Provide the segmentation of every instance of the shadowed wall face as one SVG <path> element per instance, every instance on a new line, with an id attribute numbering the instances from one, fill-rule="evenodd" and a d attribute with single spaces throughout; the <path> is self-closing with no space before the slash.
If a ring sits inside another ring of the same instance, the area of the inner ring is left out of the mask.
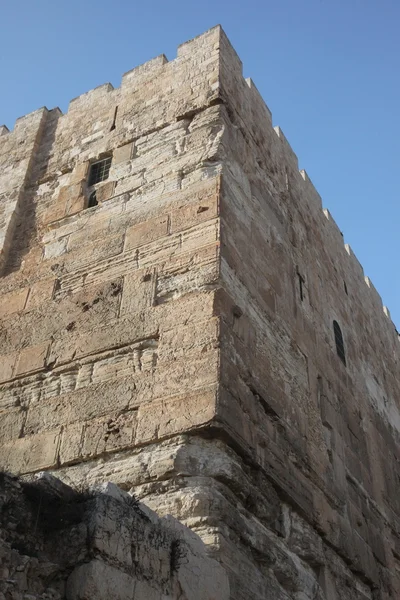
<path id="1" fill-rule="evenodd" d="M 76 486 L 111 480 L 132 491 L 161 514 L 171 513 L 198 533 L 229 572 L 232 599 L 257 599 L 386 600 L 399 594 L 397 520 L 400 509 L 397 491 L 400 422 L 398 385 L 399 345 L 397 333 L 377 294 L 316 192 L 280 129 L 272 127 L 271 115 L 251 80 L 243 80 L 241 63 L 219 26 L 179 48 L 177 58 L 169 63 L 163 55 L 125 74 L 118 90 L 107 84 L 73 100 L 66 115 L 42 109 L 19 120 L 13 130 L 0 136 L 1 247 L 0 352 L 1 467 L 17 474 L 49 469 Z"/>

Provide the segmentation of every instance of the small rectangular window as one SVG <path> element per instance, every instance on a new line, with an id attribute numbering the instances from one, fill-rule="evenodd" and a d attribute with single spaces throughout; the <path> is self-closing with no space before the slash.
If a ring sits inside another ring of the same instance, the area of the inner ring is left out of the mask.
<path id="1" fill-rule="evenodd" d="M 110 169 L 111 165 L 112 157 L 108 157 L 96 162 L 91 165 L 90 170 L 88 185 L 91 186 L 96 184 L 107 179 L 108 179 Z"/>

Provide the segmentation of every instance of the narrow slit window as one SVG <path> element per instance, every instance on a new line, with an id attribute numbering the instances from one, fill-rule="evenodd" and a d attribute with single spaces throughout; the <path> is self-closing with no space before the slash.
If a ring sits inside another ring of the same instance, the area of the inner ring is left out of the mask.
<path id="1" fill-rule="evenodd" d="M 337 321 L 335 319 L 333 322 L 333 326 L 336 348 L 337 354 L 343 363 L 345 366 L 346 364 L 346 360 L 344 344 L 342 332 L 340 327 Z"/>
<path id="2" fill-rule="evenodd" d="M 91 186 L 96 184 L 107 179 L 108 179 L 111 163 L 112 157 L 108 157 L 96 162 L 91 165 L 90 170 L 88 185 Z"/>
<path id="3" fill-rule="evenodd" d="M 116 129 L 116 121 L 118 110 L 118 106 L 116 106 L 114 112 L 113 121 L 110 130 L 111 131 Z"/>
<path id="4" fill-rule="evenodd" d="M 299 284 L 299 292 L 301 301 L 305 300 L 304 299 L 304 288 L 305 280 L 301 274 L 297 272 Z"/>

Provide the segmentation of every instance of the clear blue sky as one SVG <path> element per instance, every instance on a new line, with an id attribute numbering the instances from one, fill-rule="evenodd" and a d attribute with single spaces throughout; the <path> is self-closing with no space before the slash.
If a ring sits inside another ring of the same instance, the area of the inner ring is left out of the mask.
<path id="1" fill-rule="evenodd" d="M 50 108 L 58 106 L 65 112 L 70 99 L 106 81 L 118 87 L 122 73 L 161 53 L 173 59 L 178 45 L 218 23 L 222 24 L 244 64 L 244 74 L 253 78 L 272 112 L 274 123 L 281 126 L 299 158 L 300 168 L 305 168 L 363 266 L 391 311 L 394 322 L 400 327 L 400 234 L 399 170 L 400 154 L 400 0 L 221 0 L 194 2 L 180 0 L 139 2 L 120 0 L 0 0 L 0 71 L 1 75 L 0 122 L 12 128 L 16 118 L 44 105 Z"/>

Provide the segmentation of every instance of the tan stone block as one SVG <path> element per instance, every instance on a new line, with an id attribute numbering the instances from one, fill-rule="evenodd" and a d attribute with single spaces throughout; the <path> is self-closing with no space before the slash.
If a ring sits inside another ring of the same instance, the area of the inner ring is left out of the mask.
<path id="1" fill-rule="evenodd" d="M 37 435 L 21 438 L 3 445 L 0 449 L 0 469 L 15 474 L 21 474 L 44 469 L 55 467 L 57 463 L 58 448 L 59 440 L 59 430 Z"/>
<path id="2" fill-rule="evenodd" d="M 0 355 L 0 383 L 8 380 L 12 378 L 14 367 L 18 356 L 17 352 L 7 355 Z"/>
<path id="3" fill-rule="evenodd" d="M 169 219 L 168 215 L 162 215 L 162 216 L 151 219 L 128 228 L 126 233 L 125 250 L 133 249 L 167 235 L 168 233 Z"/>
<path id="4" fill-rule="evenodd" d="M 24 309 L 29 292 L 29 288 L 23 288 L 23 289 L 16 291 L 3 295 L 0 299 L 0 318 L 7 316 L 14 313 L 22 311 Z"/>
<path id="5" fill-rule="evenodd" d="M 124 318 L 117 320 L 110 321 L 98 329 L 97 328 L 95 336 L 92 331 L 85 330 L 72 337 L 67 332 L 53 343 L 49 357 L 49 363 L 57 359 L 58 364 L 71 361 L 73 357 L 80 358 L 103 351 L 109 348 L 120 346 L 140 340 L 147 339 L 156 339 L 158 336 L 158 323 L 155 318 L 156 316 L 151 309 L 151 314 L 132 313 L 126 314 Z"/>
<path id="6" fill-rule="evenodd" d="M 69 216 L 75 214 L 79 212 L 85 208 L 86 199 L 84 195 L 83 187 L 82 183 L 76 183 L 71 185 L 62 187 L 59 192 L 59 194 L 57 202 L 65 206 L 65 216 Z"/>
<path id="7" fill-rule="evenodd" d="M 64 460 L 72 460 L 71 455 L 76 457 L 81 453 L 75 454 L 77 448 L 81 448 L 80 437 L 81 428 L 87 423 L 95 419 L 99 420 L 112 412 L 133 410 L 141 403 L 151 401 L 152 397 L 151 383 L 152 377 L 146 372 L 144 375 L 132 376 L 112 380 L 99 384 L 94 384 L 89 381 L 86 387 L 76 389 L 70 392 L 42 399 L 38 402 L 30 404 L 24 429 L 25 433 L 37 433 L 44 430 L 52 430 L 61 426 L 65 427 L 61 447 Z M 69 436 L 71 440 L 71 449 L 68 449 Z"/>
<path id="8" fill-rule="evenodd" d="M 166 261 L 157 266 L 158 273 L 163 275 L 180 273 L 181 272 L 187 272 L 189 269 L 197 271 L 201 266 L 213 264 L 217 265 L 219 256 L 219 242 L 215 242 L 210 245 L 201 248 L 197 248 L 187 253 L 172 254 Z"/>
<path id="9" fill-rule="evenodd" d="M 133 150 L 133 143 L 128 143 L 114 150 L 113 155 L 112 162 L 113 166 L 122 162 L 125 162 L 131 159 Z"/>
<path id="10" fill-rule="evenodd" d="M 215 384 L 218 378 L 219 354 L 217 350 L 212 350 L 205 352 L 200 352 L 192 356 L 190 360 L 179 357 L 179 360 L 169 361 L 158 364 L 154 374 L 153 392 L 155 397 L 171 396 L 180 393 L 191 392 L 195 389 L 200 389 Z"/>
<path id="11" fill-rule="evenodd" d="M 142 311 L 152 306 L 154 301 L 155 294 L 156 278 L 155 270 L 150 268 L 151 269 L 142 269 L 136 272 L 125 275 L 123 289 L 120 314 L 122 316 L 128 313 L 133 313 Z"/>
<path id="12" fill-rule="evenodd" d="M 102 454 L 106 452 L 112 452 L 118 450 L 126 449 L 133 446 L 134 435 L 136 427 L 137 411 L 133 411 L 119 416 L 109 416 L 98 421 L 89 422 L 85 427 L 83 436 L 82 455 L 85 458 L 94 457 Z"/>
<path id="13" fill-rule="evenodd" d="M 66 216 L 71 216 L 80 212 L 86 208 L 87 208 L 87 202 L 86 198 L 82 193 L 82 195 L 70 201 L 66 209 Z"/>
<path id="14" fill-rule="evenodd" d="M 217 220 L 213 220 L 213 221 L 202 224 L 188 231 L 183 231 L 181 238 L 181 252 L 189 252 L 206 245 L 218 242 L 219 238 L 219 225 Z"/>
<path id="15" fill-rule="evenodd" d="M 50 344 L 49 342 L 44 342 L 44 343 L 34 346 L 23 349 L 20 354 L 15 373 L 15 375 L 19 375 L 23 373 L 27 373 L 38 370 L 42 369 L 45 365 L 47 355 Z"/>
<path id="16" fill-rule="evenodd" d="M 89 165 L 89 161 L 85 161 L 76 165 L 70 177 L 70 184 L 80 183 L 80 182 L 84 181 L 87 177 Z"/>
<path id="17" fill-rule="evenodd" d="M 98 203 L 100 204 L 108 200 L 113 197 L 114 193 L 115 183 L 114 181 L 108 181 L 102 185 L 97 188 L 96 193 L 96 198 Z"/>
<path id="18" fill-rule="evenodd" d="M 61 466 L 62 465 L 68 464 L 82 457 L 82 447 L 84 424 L 80 423 L 74 423 L 64 427 L 61 440 L 59 458 Z"/>
<path id="19" fill-rule="evenodd" d="M 26 412 L 18 408 L 1 413 L 0 443 L 1 444 L 17 439 L 20 437 L 25 420 L 26 416 Z"/>
<path id="20" fill-rule="evenodd" d="M 55 279 L 48 279 L 39 281 L 32 285 L 27 301 L 25 310 L 29 311 L 36 308 L 42 304 L 47 302 L 51 300 L 54 289 L 55 283 Z"/>
<path id="21" fill-rule="evenodd" d="M 45 224 L 48 224 L 62 219 L 65 215 L 66 210 L 66 206 L 64 202 L 57 199 L 52 201 L 51 205 L 48 208 L 44 214 L 43 220 Z"/>
<path id="22" fill-rule="evenodd" d="M 81 181 L 67 186 L 63 186 L 59 189 L 58 196 L 58 202 L 63 203 L 67 207 L 68 205 L 82 194 L 82 186 Z"/>
<path id="23" fill-rule="evenodd" d="M 171 329 L 161 335 L 158 353 L 158 362 L 168 362 L 184 356 L 192 355 L 196 353 L 201 353 L 217 346 L 219 337 L 219 318 L 211 318 L 209 320 L 197 323 L 191 323 Z"/>
<path id="24" fill-rule="evenodd" d="M 209 198 L 207 198 L 203 201 L 195 204 L 183 205 L 171 212 L 171 233 L 175 233 L 194 226 L 217 217 L 219 213 L 219 197 L 217 194 Z"/>
<path id="25" fill-rule="evenodd" d="M 174 397 L 163 400 L 155 401 L 149 404 L 139 406 L 138 413 L 138 421 L 135 439 L 136 444 L 148 442 L 209 425 L 216 415 L 216 391 L 214 389 L 193 395 Z"/>

